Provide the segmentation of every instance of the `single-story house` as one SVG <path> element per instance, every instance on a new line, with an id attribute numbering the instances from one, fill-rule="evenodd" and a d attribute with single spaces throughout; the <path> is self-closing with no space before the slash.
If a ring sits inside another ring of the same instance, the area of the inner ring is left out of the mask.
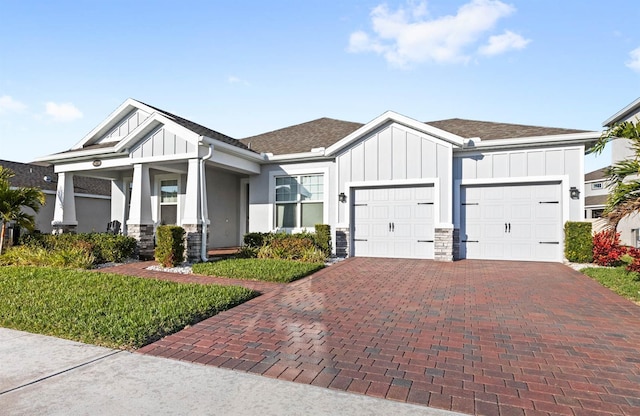
<path id="1" fill-rule="evenodd" d="M 110 220 L 111 198 L 110 182 L 102 179 L 97 179 L 79 175 L 73 183 L 74 207 L 76 211 L 75 215 L 77 222 L 75 230 L 79 232 L 106 231 L 107 224 Z M 16 175 L 10 179 L 10 185 L 14 187 L 31 187 L 40 189 L 45 195 L 45 203 L 35 216 L 35 229 L 42 233 L 51 233 L 53 229 L 52 223 L 54 219 L 58 176 L 54 171 L 53 166 L 30 163 L 23 163 L 4 160 L 0 160 L 0 165 L 13 171 Z"/>
<path id="2" fill-rule="evenodd" d="M 628 245 L 636 247 L 640 245 L 640 215 L 635 214 L 626 217 L 621 220 L 617 226 L 617 230 L 620 234 L 620 240 L 622 244 Z M 629 121 L 636 123 L 640 122 L 640 97 L 620 110 L 603 122 L 603 127 L 608 128 L 618 123 Z M 611 143 L 611 163 L 614 164 L 622 160 L 635 158 L 635 154 L 628 140 L 613 140 Z"/>
<path id="3" fill-rule="evenodd" d="M 187 230 L 187 250 L 190 258 L 205 258 L 208 248 L 240 245 L 244 233 L 252 231 L 295 231 L 312 229 L 316 223 L 331 225 L 335 252 L 343 256 L 372 256 L 431 259 L 449 261 L 459 258 L 558 261 L 563 260 L 563 223 L 582 220 L 584 208 L 584 149 L 598 139 L 600 132 L 457 119 L 423 122 L 389 111 L 364 124 L 325 118 L 238 140 L 140 101 L 128 99 L 91 132 L 68 150 L 38 159 L 55 165 L 58 181 L 55 228 L 70 231 L 80 223 L 74 211 L 73 186 L 78 178 L 88 176 L 108 179 L 111 183 L 111 219 L 123 222 L 124 232 L 138 239 L 141 253 L 151 253 L 155 227 L 160 224 L 178 224 Z"/>

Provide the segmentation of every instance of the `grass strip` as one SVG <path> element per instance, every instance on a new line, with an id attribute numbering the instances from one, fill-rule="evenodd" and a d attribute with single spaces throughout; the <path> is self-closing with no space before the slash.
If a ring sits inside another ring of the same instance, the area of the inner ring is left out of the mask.
<path id="1" fill-rule="evenodd" d="M 611 290 L 620 295 L 637 303 L 640 302 L 640 280 L 638 280 L 638 274 L 633 272 L 629 272 L 623 267 L 617 267 L 615 268 L 586 268 L 581 270 L 582 273 L 592 278 Z"/>
<path id="2" fill-rule="evenodd" d="M 257 293 L 243 287 L 187 284 L 78 270 L 36 267 L 0 266 L 0 326 L 110 347 L 132 349 L 145 345 L 255 297 Z"/>
<path id="3" fill-rule="evenodd" d="M 299 279 L 315 272 L 323 268 L 324 263 L 306 263 L 297 261 L 276 259 L 230 259 L 208 263 L 199 263 L 192 266 L 193 272 L 199 274 L 213 276 L 247 280 L 255 280 L 272 282 L 287 283 Z"/>

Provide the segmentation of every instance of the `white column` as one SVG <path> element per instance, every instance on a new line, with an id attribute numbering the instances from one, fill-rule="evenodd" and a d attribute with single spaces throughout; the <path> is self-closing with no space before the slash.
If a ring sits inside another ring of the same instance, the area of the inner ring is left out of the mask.
<path id="1" fill-rule="evenodd" d="M 132 190 L 129 217 L 126 224 L 148 225 L 153 223 L 151 208 L 150 178 L 148 165 L 139 164 L 135 164 L 134 169 Z"/>
<path id="2" fill-rule="evenodd" d="M 55 201 L 54 214 L 52 224 L 55 228 L 59 228 L 62 226 L 77 226 L 75 206 L 75 198 L 73 182 L 73 173 L 67 172 L 58 173 L 57 189 Z"/>
<path id="3" fill-rule="evenodd" d="M 198 158 L 188 160 L 188 168 L 184 208 L 180 224 L 184 225 L 185 224 L 194 225 L 201 224 L 201 201 L 200 188 L 201 182 L 200 162 Z"/>

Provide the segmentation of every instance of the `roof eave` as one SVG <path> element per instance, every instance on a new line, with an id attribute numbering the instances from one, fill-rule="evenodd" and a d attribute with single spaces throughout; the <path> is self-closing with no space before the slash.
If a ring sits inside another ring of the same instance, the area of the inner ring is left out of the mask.
<path id="1" fill-rule="evenodd" d="M 505 148 L 522 147 L 534 147 L 542 145 L 556 146 L 559 145 L 586 145 L 595 142 L 600 136 L 601 132 L 585 132 L 583 133 L 575 133 L 555 135 L 545 136 L 539 136 L 519 138 L 497 139 L 474 142 L 472 145 L 466 144 L 465 147 L 457 150 L 464 151 Z"/>
<path id="2" fill-rule="evenodd" d="M 602 127 L 610 127 L 624 118 L 632 112 L 640 110 L 640 97 L 617 112 L 602 123 Z"/>
<path id="3" fill-rule="evenodd" d="M 222 149 L 228 153 L 232 153 L 244 158 L 256 161 L 265 161 L 265 157 L 264 154 L 260 154 L 253 151 L 244 149 L 240 147 L 229 144 L 216 139 L 211 138 L 206 136 L 200 136 L 200 140 L 203 144 L 208 145 L 213 145 L 215 150 L 215 148 Z"/>
<path id="4" fill-rule="evenodd" d="M 114 156 L 118 156 L 119 154 L 115 152 L 113 147 L 109 147 L 109 148 L 82 150 L 75 151 L 62 153 L 58 153 L 36 158 L 33 162 L 44 162 L 51 163 L 62 162 L 81 159 L 89 159 L 95 156 L 102 156 L 111 154 Z"/>

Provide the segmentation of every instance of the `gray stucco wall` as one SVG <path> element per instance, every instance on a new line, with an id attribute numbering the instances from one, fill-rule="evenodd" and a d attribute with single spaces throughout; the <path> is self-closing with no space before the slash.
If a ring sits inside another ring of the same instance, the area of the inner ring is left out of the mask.
<path id="1" fill-rule="evenodd" d="M 335 163 L 331 161 L 262 165 L 261 174 L 250 177 L 249 216 L 249 231 L 264 232 L 274 231 L 274 214 L 273 210 L 274 194 L 270 180 L 273 176 L 321 173 L 327 173 L 324 179 L 324 201 L 327 212 L 325 223 L 332 225 L 332 233 L 336 219 L 335 212 L 338 192 L 335 186 Z"/>
<path id="2" fill-rule="evenodd" d="M 76 218 L 78 222 L 77 232 L 106 232 L 107 223 L 110 221 L 110 215 L 111 203 L 109 198 L 95 198 L 88 196 L 76 195 L 75 199 L 76 207 Z M 45 194 L 45 203 L 36 215 L 36 229 L 42 233 L 52 233 L 52 223 L 55 205 L 55 194 Z M 32 210 L 28 210 L 29 213 L 33 214 Z"/>

